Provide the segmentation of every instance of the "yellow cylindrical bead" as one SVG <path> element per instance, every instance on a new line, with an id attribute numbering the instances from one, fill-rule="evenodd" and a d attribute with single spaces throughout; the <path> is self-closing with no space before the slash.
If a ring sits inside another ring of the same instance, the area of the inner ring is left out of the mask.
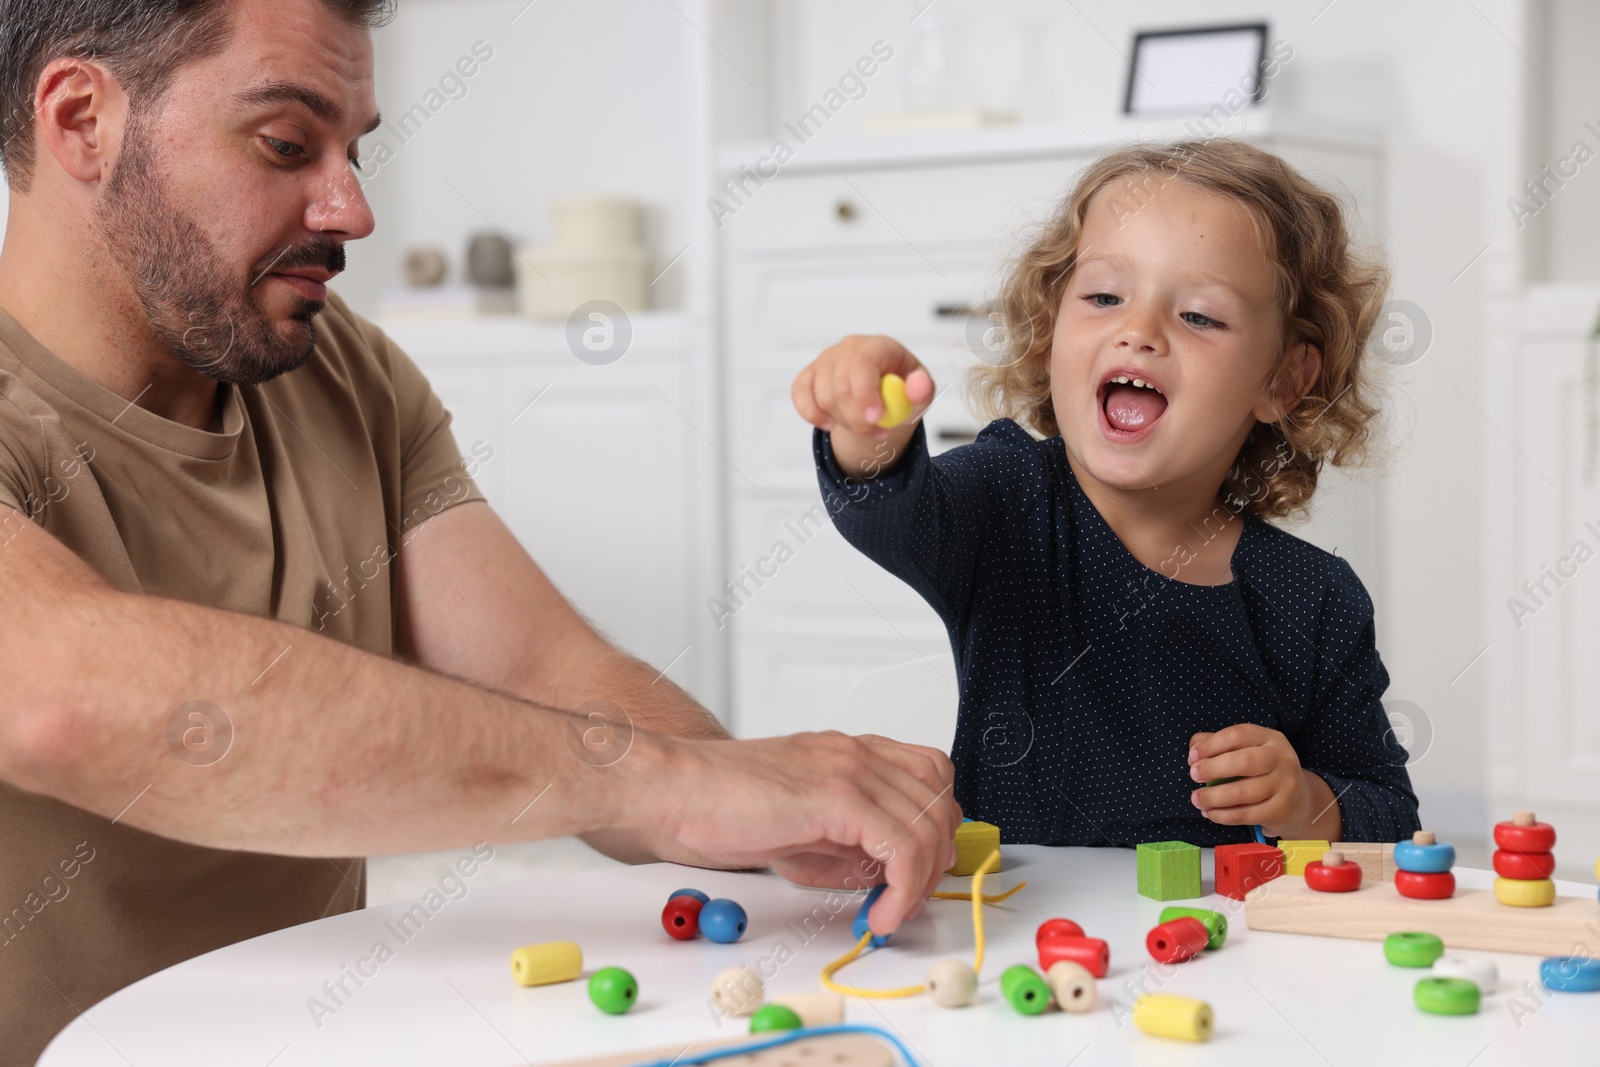
<path id="1" fill-rule="evenodd" d="M 1212 1009 L 1208 1003 L 1194 998 L 1158 993 L 1143 997 L 1134 1007 L 1133 1020 L 1140 1030 L 1151 1035 L 1183 1040 L 1202 1042 L 1210 1039 L 1214 1021 Z"/>
<path id="2" fill-rule="evenodd" d="M 905 379 L 896 374 L 890 373 L 883 376 L 879 387 L 885 410 L 875 425 L 881 428 L 894 428 L 905 422 L 912 412 L 913 405 L 908 396 Z"/>
<path id="3" fill-rule="evenodd" d="M 523 986 L 533 986 L 572 981 L 580 976 L 583 966 L 583 959 L 580 947 L 570 940 L 521 946 L 511 954 L 511 968 L 514 981 Z"/>
<path id="4" fill-rule="evenodd" d="M 1521 907 L 1539 907 L 1552 905 L 1555 899 L 1555 887 L 1551 879 L 1523 880 L 1496 877 L 1494 885 L 1494 893 L 1497 900 L 1502 904 Z"/>

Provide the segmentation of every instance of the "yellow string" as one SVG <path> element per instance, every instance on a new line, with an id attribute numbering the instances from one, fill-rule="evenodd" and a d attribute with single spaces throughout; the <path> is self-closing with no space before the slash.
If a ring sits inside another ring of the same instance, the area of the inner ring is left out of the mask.
<path id="1" fill-rule="evenodd" d="M 934 897 L 940 899 L 966 899 L 970 896 L 972 906 L 975 944 L 974 959 L 974 972 L 981 972 L 985 950 L 985 940 L 983 928 L 982 906 L 987 903 L 997 903 L 1008 898 L 1027 884 L 1022 882 L 1005 893 L 992 897 L 985 897 L 981 892 L 983 877 L 998 867 L 1000 860 L 1000 851 L 996 848 L 974 874 L 970 894 L 947 892 L 934 893 Z M 832 977 L 845 966 L 857 959 L 870 943 L 873 935 L 869 929 L 847 953 L 824 967 L 821 972 L 821 981 L 824 987 L 838 994 L 871 999 L 884 999 L 914 996 L 926 992 L 925 984 L 886 990 L 869 990 L 837 984 Z"/>

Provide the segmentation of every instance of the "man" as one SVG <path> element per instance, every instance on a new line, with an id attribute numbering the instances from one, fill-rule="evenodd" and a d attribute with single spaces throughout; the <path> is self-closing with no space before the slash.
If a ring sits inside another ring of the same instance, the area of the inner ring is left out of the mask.
<path id="1" fill-rule="evenodd" d="M 472 487 L 438 399 L 404 353 L 325 288 L 374 221 L 354 174 L 362 136 L 376 127 L 371 29 L 387 15 L 383 0 L 0 0 L 0 136 L 11 200 L 0 270 L 0 772 L 0 1061 L 27 1064 L 78 1011 L 143 975 L 227 942 L 363 905 L 362 860 L 333 859 L 580 834 L 615 857 L 727 867 L 772 865 L 797 883 L 839 885 L 882 860 L 891 887 L 872 914 L 881 933 L 914 914 L 954 855 L 950 765 L 942 754 L 878 739 L 822 735 L 736 743 L 688 696 L 603 641 L 560 597 Z M 592 759 L 577 709 L 616 707 L 617 729 L 634 728 L 625 752 Z"/>

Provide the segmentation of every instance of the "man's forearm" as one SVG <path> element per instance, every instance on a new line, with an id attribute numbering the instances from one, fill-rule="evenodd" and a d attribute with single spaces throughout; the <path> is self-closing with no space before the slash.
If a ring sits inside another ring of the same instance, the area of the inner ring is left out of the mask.
<path id="1" fill-rule="evenodd" d="M 286 624 L 155 598 L 79 588 L 57 612 L 10 622 L 47 628 L 51 662 L 21 662 L 28 643 L 9 642 L 0 660 L 7 678 L 47 672 L 47 707 L 35 707 L 20 728 L 28 743 L 4 746 L 0 774 L 14 784 L 167 837 L 213 847 L 308 855 L 347 855 L 441 849 L 478 841 L 520 841 L 633 825 L 657 807 L 646 794 L 658 748 L 635 737 L 630 766 L 600 790 L 579 755 L 570 717 L 374 655 Z M 216 762 L 180 758 L 185 730 L 210 729 L 217 740 L 231 727 L 231 745 Z M 198 700 L 217 707 L 210 728 L 189 722 L 184 706 Z"/>
<path id="2" fill-rule="evenodd" d="M 514 680 L 512 691 L 524 696 L 555 691 L 561 693 L 563 706 L 578 715 L 584 756 L 592 766 L 604 770 L 614 761 L 626 758 L 635 732 L 641 730 L 689 739 L 714 740 L 731 736 L 716 717 L 658 670 L 606 644 L 598 638 L 584 653 L 562 664 L 554 679 L 527 669 Z M 608 856 L 631 864 L 664 860 L 705 867 L 730 867 L 721 857 L 690 849 L 663 833 L 638 832 L 614 827 L 582 834 L 584 841 Z"/>

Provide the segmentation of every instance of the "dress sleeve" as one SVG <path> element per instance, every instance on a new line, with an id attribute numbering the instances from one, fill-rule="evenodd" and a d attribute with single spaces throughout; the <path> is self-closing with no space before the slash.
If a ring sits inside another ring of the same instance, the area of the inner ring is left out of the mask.
<path id="1" fill-rule="evenodd" d="M 1393 842 L 1409 838 L 1420 826 L 1417 800 L 1406 769 L 1408 754 L 1395 735 L 1381 700 L 1390 680 L 1377 651 L 1372 601 L 1346 560 L 1336 559 L 1332 588 L 1320 621 L 1313 713 L 1299 737 L 1290 738 L 1304 767 L 1324 778 L 1340 804 L 1343 840 Z"/>
<path id="2" fill-rule="evenodd" d="M 834 457 L 827 433 L 814 431 L 814 454 L 823 500 L 839 532 L 859 551 L 910 585 L 951 626 L 960 626 L 969 611 L 986 525 L 1006 523 L 1007 483 L 1020 483 L 1018 468 L 1038 463 L 1032 439 L 1007 419 L 988 426 L 974 443 L 930 457 L 924 424 L 919 424 L 899 465 L 890 473 L 868 482 L 845 474 Z"/>

